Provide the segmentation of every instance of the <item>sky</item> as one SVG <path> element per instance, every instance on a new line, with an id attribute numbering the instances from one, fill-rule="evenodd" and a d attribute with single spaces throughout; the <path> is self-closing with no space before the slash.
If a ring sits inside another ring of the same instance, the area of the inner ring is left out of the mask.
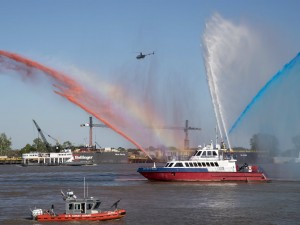
<path id="1" fill-rule="evenodd" d="M 112 105 L 118 102 L 115 113 L 120 116 L 129 114 L 131 123 L 141 123 L 140 128 L 145 120 L 153 126 L 170 126 L 183 127 L 188 119 L 190 127 L 200 127 L 202 131 L 189 131 L 191 146 L 210 142 L 215 136 L 216 119 L 210 94 L 204 59 L 203 36 L 207 30 L 206 24 L 216 15 L 231 24 L 244 26 L 258 33 L 268 53 L 268 66 L 263 75 L 253 75 L 252 81 L 261 80 L 250 96 L 254 96 L 261 86 L 297 54 L 300 48 L 299 1 L 255 1 L 216 0 L 208 1 L 180 1 L 106 0 L 59 0 L 29 0 L 25 1 L 9 0 L 0 0 L 1 50 L 16 53 L 62 72 L 73 78 Z M 38 79 L 31 80 L 15 72 L 7 71 L 0 67 L 0 84 L 1 102 L 0 133 L 4 133 L 11 138 L 13 148 L 22 148 L 38 136 L 32 120 L 36 121 L 46 135 L 51 135 L 61 142 L 70 141 L 75 145 L 88 144 L 88 128 L 79 125 L 88 122 L 90 114 L 54 92 L 53 82 L 41 74 Z M 182 147 L 184 136 L 183 130 L 162 130 L 155 133 L 155 138 L 147 140 L 148 132 L 142 133 L 134 124 L 131 130 L 123 130 L 144 145 L 159 144 Z M 133 144 L 112 130 L 105 128 L 94 128 L 93 138 L 103 147 L 133 147 Z M 143 110 L 133 114 L 127 102 L 129 98 Z M 140 61 L 135 58 L 139 52 L 147 53 L 156 52 Z M 237 112 L 241 111 L 252 97 L 248 97 Z M 108 116 L 107 121 L 119 126 Z M 104 91 L 112 87 L 115 92 Z M 54 144 L 53 140 L 46 136 L 49 142 Z M 94 123 L 102 123 L 95 118 Z M 235 113 L 233 120 L 240 113 Z M 260 79 L 254 76 L 264 76 Z M 126 90 L 120 93 L 116 90 Z"/>

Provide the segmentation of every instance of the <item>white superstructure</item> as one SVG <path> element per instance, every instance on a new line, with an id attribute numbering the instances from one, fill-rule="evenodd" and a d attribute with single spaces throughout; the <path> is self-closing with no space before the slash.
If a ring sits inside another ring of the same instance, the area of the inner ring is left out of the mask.
<path id="1" fill-rule="evenodd" d="M 237 172 L 237 167 L 236 162 L 237 160 L 233 158 L 231 154 L 227 155 L 225 155 L 224 151 L 219 144 L 218 144 L 214 146 L 212 142 L 211 144 L 206 146 L 202 149 L 200 145 L 194 155 L 187 161 L 179 161 L 173 160 L 166 163 L 165 168 L 190 168 L 190 169 L 194 168 L 205 169 L 209 172 Z"/>
<path id="2" fill-rule="evenodd" d="M 74 158 L 71 149 L 66 149 L 57 153 L 55 152 L 46 153 L 42 152 L 33 152 L 22 154 L 22 161 L 24 165 L 34 164 L 56 165 L 63 164 L 67 162 L 72 162 Z"/>

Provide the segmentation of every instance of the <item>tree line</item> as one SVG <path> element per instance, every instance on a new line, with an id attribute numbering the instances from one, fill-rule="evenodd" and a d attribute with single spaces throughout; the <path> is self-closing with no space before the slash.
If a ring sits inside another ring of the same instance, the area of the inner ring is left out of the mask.
<path id="1" fill-rule="evenodd" d="M 70 141 L 66 141 L 62 144 L 51 145 L 51 144 L 46 145 L 42 140 L 43 139 L 39 138 L 34 139 L 32 144 L 26 144 L 23 148 L 15 150 L 12 150 L 12 141 L 10 137 L 9 139 L 5 133 L 1 133 L 0 136 L 0 156 L 20 156 L 24 153 L 35 152 L 35 151 L 44 152 L 58 152 L 62 149 L 74 149 L 82 146 L 74 146 Z"/>
<path id="2" fill-rule="evenodd" d="M 300 135 L 295 136 L 292 138 L 292 142 L 295 146 L 291 149 L 285 149 L 284 151 L 280 151 L 279 146 L 279 142 L 277 138 L 273 135 L 259 133 L 253 135 L 250 139 L 250 147 L 252 151 L 263 153 L 271 157 L 277 156 L 279 155 L 292 157 L 296 157 L 299 155 L 300 145 Z M 37 151 L 42 152 L 58 152 L 62 149 L 70 149 L 74 150 L 76 148 L 80 148 L 83 146 L 74 146 L 70 141 L 66 141 L 62 144 L 51 145 L 51 144 L 46 145 L 41 138 L 34 139 L 32 144 L 26 144 L 26 146 L 21 149 L 17 150 L 12 150 L 12 141 L 10 137 L 9 139 L 5 133 L 0 133 L 0 156 L 14 156 L 16 155 L 21 156 L 21 154 L 31 152 Z M 242 147 L 238 149 L 243 149 Z"/>

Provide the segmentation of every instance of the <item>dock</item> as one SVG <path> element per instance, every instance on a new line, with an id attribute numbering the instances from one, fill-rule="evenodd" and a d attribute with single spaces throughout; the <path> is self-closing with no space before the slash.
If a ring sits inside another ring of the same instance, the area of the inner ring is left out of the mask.
<path id="1" fill-rule="evenodd" d="M 0 165 L 15 164 L 21 164 L 22 162 L 22 158 L 16 157 L 0 157 Z"/>

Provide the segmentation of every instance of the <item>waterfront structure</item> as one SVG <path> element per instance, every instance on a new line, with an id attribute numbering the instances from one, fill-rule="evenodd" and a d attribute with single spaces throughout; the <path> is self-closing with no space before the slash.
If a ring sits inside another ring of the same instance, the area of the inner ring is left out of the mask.
<path id="1" fill-rule="evenodd" d="M 73 160 L 73 155 L 71 150 L 70 149 L 66 149 L 59 152 L 47 152 L 49 153 L 43 152 L 34 152 L 26 153 L 22 154 L 22 161 L 23 165 L 59 165 L 64 164 L 68 162 L 72 162 Z"/>

